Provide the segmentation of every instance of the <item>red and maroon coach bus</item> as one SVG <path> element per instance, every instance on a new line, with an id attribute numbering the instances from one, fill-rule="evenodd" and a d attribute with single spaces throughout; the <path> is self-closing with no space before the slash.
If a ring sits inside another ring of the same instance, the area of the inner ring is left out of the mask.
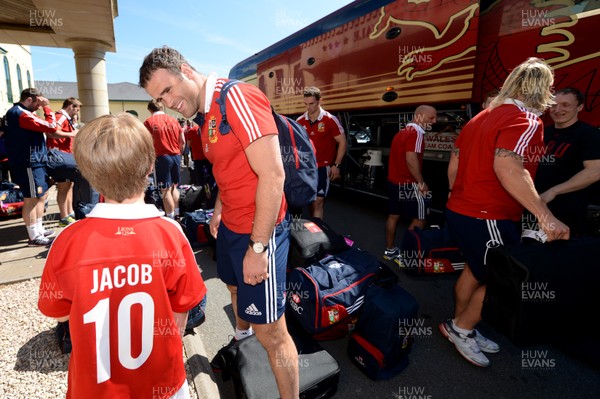
<path id="1" fill-rule="evenodd" d="M 418 104 L 429 104 L 438 108 L 438 121 L 427 134 L 424 173 L 437 203 L 443 208 L 447 194 L 446 163 L 453 141 L 463 125 L 479 110 L 486 94 L 499 87 L 512 68 L 531 56 L 545 59 L 555 70 L 555 88 L 575 86 L 585 93 L 585 106 L 579 118 L 595 126 L 600 126 L 600 41 L 593 39 L 600 25 L 600 5 L 598 1 L 559 0 L 508 0 L 484 1 L 462 0 L 357 0 L 239 63 L 230 70 L 230 77 L 253 83 L 265 93 L 280 114 L 298 115 L 304 112 L 302 90 L 307 86 L 318 86 L 323 93 L 323 108 L 337 115 L 348 133 L 349 149 L 343 168 L 343 188 L 383 196 L 390 142 L 395 133 L 411 120 L 414 109 Z"/>

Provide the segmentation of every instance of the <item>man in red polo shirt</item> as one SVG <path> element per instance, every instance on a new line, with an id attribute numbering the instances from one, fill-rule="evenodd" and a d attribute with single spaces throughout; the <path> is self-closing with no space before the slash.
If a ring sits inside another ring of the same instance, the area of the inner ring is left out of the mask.
<path id="1" fill-rule="evenodd" d="M 389 213 L 386 223 L 386 249 L 383 257 L 387 260 L 393 260 L 400 265 L 400 249 L 394 245 L 398 221 L 402 218 L 409 222 L 408 230 L 412 230 L 416 227 L 423 229 L 426 223 L 425 219 L 431 196 L 429 189 L 423 178 L 422 169 L 425 130 L 430 130 L 432 124 L 436 122 L 437 113 L 435 108 L 427 105 L 421 105 L 415 109 L 413 121 L 395 135 L 392 141 L 389 160 L 388 178 Z"/>
<path id="2" fill-rule="evenodd" d="M 284 316 L 287 255 L 289 247 L 289 226 L 285 218 L 286 204 L 283 192 L 284 173 L 277 130 L 268 99 L 257 87 L 241 83 L 232 87 L 225 100 L 227 119 L 231 129 L 225 132 L 219 128 L 222 117 L 218 102 L 221 88 L 226 81 L 213 75 L 202 75 L 193 68 L 178 51 L 165 46 L 153 50 L 144 60 L 140 70 L 140 84 L 151 97 L 158 99 L 187 118 L 197 115 L 194 121 L 200 126 L 204 153 L 213 166 L 213 171 L 219 190 L 210 226 L 212 235 L 217 238 L 217 269 L 220 279 L 226 283 L 231 295 L 236 321 L 235 340 L 255 333 L 258 341 L 266 348 L 281 398 L 290 399 L 299 397 L 298 355 L 296 347 L 287 330 Z M 221 366 L 212 361 L 213 367 Z"/>
<path id="3" fill-rule="evenodd" d="M 340 178 L 341 168 L 341 164 L 345 156 L 346 148 L 346 137 L 342 126 L 336 117 L 322 108 L 321 105 L 322 98 L 320 89 L 316 87 L 309 87 L 304 90 L 304 101 L 307 111 L 296 120 L 307 130 L 315 148 L 318 171 L 317 199 L 310 206 L 310 212 L 313 217 L 323 218 L 324 212 L 324 202 L 329 190 L 329 183 Z"/>
<path id="4" fill-rule="evenodd" d="M 57 186 L 57 204 L 59 208 L 60 216 L 59 226 L 64 227 L 75 222 L 73 206 L 73 181 L 66 179 L 55 179 Z M 73 120 L 74 116 L 78 113 L 82 104 L 78 99 L 71 97 L 63 101 L 62 109 L 56 112 L 56 120 L 59 127 L 60 131 L 76 134 L 77 130 L 74 126 Z M 72 137 L 59 137 L 57 138 L 47 137 L 47 148 L 56 148 L 63 152 L 72 153 Z"/>
<path id="5" fill-rule="evenodd" d="M 158 100 L 151 100 L 148 104 L 148 110 L 153 114 L 143 123 L 150 132 L 153 138 L 156 154 L 156 159 L 154 171 L 156 184 L 160 188 L 162 197 L 165 214 L 169 217 L 174 218 L 179 215 L 179 193 L 177 186 L 180 180 L 181 154 L 183 150 L 184 142 L 183 130 L 176 118 L 165 114 L 163 105 Z"/>
<path id="6" fill-rule="evenodd" d="M 507 78 L 498 96 L 493 99 L 490 106 L 473 118 L 462 130 L 456 141 L 448 169 L 448 175 L 451 193 L 447 206 L 447 222 L 450 231 L 465 256 L 467 263 L 456 283 L 454 317 L 440 323 L 439 328 L 444 337 L 454 344 L 459 353 L 468 361 L 480 367 L 489 367 L 490 361 L 482 352 L 495 353 L 501 350 L 496 343 L 481 335 L 475 327 L 481 319 L 481 312 L 486 291 L 486 254 L 488 249 L 500 245 L 509 246 L 520 242 L 520 234 L 516 226 L 525 208 L 535 216 L 548 241 L 569 238 L 569 228 L 555 217 L 535 190 L 533 180 L 543 148 L 543 124 L 539 116 L 554 101 L 550 89 L 553 82 L 553 72 L 549 66 L 537 58 L 530 58 L 515 68 Z"/>

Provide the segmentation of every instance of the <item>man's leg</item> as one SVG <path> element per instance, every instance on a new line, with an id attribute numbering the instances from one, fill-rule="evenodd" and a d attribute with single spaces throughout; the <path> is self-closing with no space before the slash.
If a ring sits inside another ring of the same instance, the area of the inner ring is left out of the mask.
<path id="1" fill-rule="evenodd" d="M 418 228 L 422 230 L 426 227 L 426 220 L 422 219 L 413 219 L 411 223 L 408 228 L 408 230 L 413 230 L 416 228 Z"/>
<path id="2" fill-rule="evenodd" d="M 173 201 L 173 208 L 174 216 L 179 216 L 179 206 L 180 194 L 178 188 L 178 183 L 174 183 L 174 184 L 171 188 L 171 194 Z"/>
<path id="3" fill-rule="evenodd" d="M 232 308 L 235 316 L 236 322 L 236 330 L 246 331 L 250 329 L 250 323 L 238 317 L 237 300 L 237 286 L 227 285 L 227 289 L 230 291 Z"/>
<path id="4" fill-rule="evenodd" d="M 68 182 L 63 183 L 68 186 L 66 198 L 66 203 L 67 215 L 72 215 L 74 214 L 73 201 L 73 194 L 74 182 L 70 181 Z"/>
<path id="5" fill-rule="evenodd" d="M 265 348 L 268 354 L 271 367 L 275 376 L 281 398 L 284 399 L 295 399 L 299 397 L 299 382 L 298 355 L 296 347 L 292 339 L 287 330 L 284 314 L 277 321 L 267 324 L 252 324 L 258 339 Z"/>
<path id="6" fill-rule="evenodd" d="M 37 210 L 38 198 L 24 198 L 24 204 L 22 210 L 22 217 L 24 221 L 25 226 L 28 232 L 29 238 L 31 240 L 35 239 L 38 234 L 36 226 L 37 216 Z"/>
<path id="7" fill-rule="evenodd" d="M 394 248 L 395 236 L 396 238 L 397 225 L 400 219 L 400 215 L 395 215 L 391 214 L 387 216 L 385 228 L 386 246 L 389 250 L 390 249 Z"/>
<path id="8" fill-rule="evenodd" d="M 69 194 L 70 190 L 72 195 L 71 186 L 71 182 L 57 182 L 57 204 L 59 208 L 60 219 L 65 219 L 70 213 L 68 208 Z"/>
<path id="9" fill-rule="evenodd" d="M 461 273 L 455 285 L 455 322 L 460 319 L 463 323 L 467 320 L 471 320 L 473 316 L 469 316 L 472 309 L 467 310 L 473 305 L 470 305 L 475 293 L 481 285 L 474 276 L 468 264 L 467 264 Z M 463 326 L 461 323 L 460 328 L 471 329 L 475 326 Z"/>
<path id="10" fill-rule="evenodd" d="M 323 197 L 317 197 L 315 201 L 310 204 L 309 208 L 311 216 L 314 217 L 318 218 L 323 219 L 324 211 L 324 204 L 325 198 Z"/>

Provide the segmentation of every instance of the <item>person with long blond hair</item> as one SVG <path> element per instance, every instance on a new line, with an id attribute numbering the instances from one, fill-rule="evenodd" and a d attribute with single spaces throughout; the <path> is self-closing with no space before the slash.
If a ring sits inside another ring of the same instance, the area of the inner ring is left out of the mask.
<path id="1" fill-rule="evenodd" d="M 537 168 L 538 154 L 544 150 L 543 125 L 539 115 L 553 104 L 552 86 L 554 78 L 552 69 L 541 59 L 529 58 L 510 73 L 498 94 L 487 108 L 467 123 L 455 143 L 448 169 L 448 175 L 451 193 L 447 205 L 447 223 L 452 234 L 465 256 L 467 263 L 455 286 L 455 316 L 441 323 L 439 328 L 444 337 L 454 344 L 461 355 L 467 360 L 480 367 L 487 367 L 490 363 L 484 353 L 497 353 L 500 349 L 496 343 L 482 335 L 475 327 L 481 320 L 481 312 L 486 289 L 485 273 L 487 248 L 518 243 L 521 237 L 515 223 L 519 221 L 525 208 L 535 216 L 548 241 L 569 238 L 569 228 L 553 215 L 535 189 L 533 181 Z"/>

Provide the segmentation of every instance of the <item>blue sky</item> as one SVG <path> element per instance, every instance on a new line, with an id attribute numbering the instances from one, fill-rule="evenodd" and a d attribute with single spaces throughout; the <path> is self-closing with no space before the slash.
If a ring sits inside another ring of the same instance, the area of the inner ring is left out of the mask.
<path id="1" fill-rule="evenodd" d="M 300 1 L 278 0 L 193 1 L 189 0 L 148 1 L 119 0 L 118 5 L 119 16 L 114 19 L 117 53 L 106 53 L 107 83 L 129 82 L 138 84 L 138 71 L 144 56 L 153 48 L 166 44 L 179 50 L 200 73 L 217 72 L 219 76 L 227 77 L 231 67 L 240 61 L 312 23 L 351 2 L 347 0 L 308 0 Z M 72 50 L 44 47 L 32 47 L 34 79 L 40 81 L 76 81 L 75 65 Z"/>

